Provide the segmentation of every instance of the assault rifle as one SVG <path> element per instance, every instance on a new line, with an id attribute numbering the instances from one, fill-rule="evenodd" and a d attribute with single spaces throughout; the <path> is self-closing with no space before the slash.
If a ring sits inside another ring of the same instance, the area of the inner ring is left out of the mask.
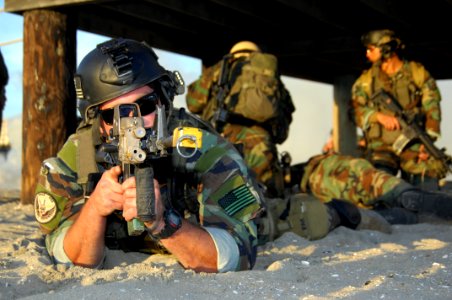
<path id="1" fill-rule="evenodd" d="M 226 110 L 224 101 L 229 93 L 230 89 L 229 79 L 230 65 L 231 54 L 228 54 L 223 57 L 220 70 L 220 76 L 218 82 L 218 92 L 216 96 L 217 105 L 217 109 L 213 115 L 212 124 L 217 131 L 221 132 L 228 119 L 228 111 Z"/>
<path id="2" fill-rule="evenodd" d="M 114 108 L 114 113 L 112 141 L 108 145 L 103 145 L 97 155 L 97 161 L 103 161 L 115 165 L 121 165 L 123 172 L 123 181 L 132 176 L 136 176 L 136 191 L 137 211 L 138 219 L 134 219 L 128 223 L 128 234 L 133 236 L 141 234 L 145 229 L 143 222 L 152 221 L 156 219 L 156 206 L 154 188 L 154 176 L 153 161 L 160 158 L 168 155 L 166 148 L 171 146 L 173 138 L 168 136 L 166 122 L 165 107 L 157 104 L 157 111 L 155 124 L 151 131 L 147 132 L 144 127 L 144 123 L 138 104 L 132 103 L 119 105 Z M 162 194 L 162 200 L 166 198 Z M 150 228 L 151 231 L 155 228 Z"/>
<path id="3" fill-rule="evenodd" d="M 392 112 L 400 123 L 402 131 L 401 135 L 397 138 L 392 147 L 396 154 L 399 155 L 411 141 L 419 141 L 423 144 L 430 155 L 431 155 L 442 163 L 445 171 L 452 172 L 451 163 L 452 165 L 452 157 L 446 154 L 444 149 L 438 149 L 434 144 L 432 140 L 418 124 L 413 116 L 408 115 L 403 109 L 395 98 L 390 94 L 383 90 L 381 90 L 372 95 L 371 99 L 375 104 Z"/>

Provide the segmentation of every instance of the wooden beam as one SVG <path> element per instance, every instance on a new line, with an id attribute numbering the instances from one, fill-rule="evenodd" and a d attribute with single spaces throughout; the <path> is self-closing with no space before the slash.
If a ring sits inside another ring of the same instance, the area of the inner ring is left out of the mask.
<path id="1" fill-rule="evenodd" d="M 403 1 L 391 0 L 360 0 L 360 2 L 387 18 L 391 19 L 393 24 L 386 24 L 384 27 L 393 29 L 397 31 L 403 30 L 412 33 L 414 36 L 420 32 L 425 31 L 426 33 L 435 34 L 435 32 L 429 32 L 444 25 L 444 21 L 450 19 L 450 4 L 442 0 L 431 0 L 423 5 L 418 5 Z M 427 22 L 420 22 L 428 15 L 435 16 Z"/>
<path id="2" fill-rule="evenodd" d="M 101 0 L 5 0 L 5 12 L 21 12 L 29 10 L 45 8 L 73 5 L 82 4 L 86 4 L 104 2 L 107 0 L 99 1 Z"/>
<path id="3" fill-rule="evenodd" d="M 280 56 L 307 56 L 327 54 L 338 54 L 349 53 L 353 51 L 359 51 L 364 49 L 360 41 L 360 36 L 353 37 L 345 36 L 339 36 L 337 37 L 313 40 L 296 40 L 286 41 L 283 48 L 285 49 L 280 52 Z"/>
<path id="4" fill-rule="evenodd" d="M 192 56 L 201 55 L 203 49 L 200 37 L 197 37 L 190 33 L 182 34 L 176 29 L 166 27 L 160 24 L 153 23 L 147 20 L 136 19 L 132 18 L 120 18 L 120 13 L 114 10 L 107 10 L 100 7 L 90 7 L 77 15 L 79 29 L 98 34 L 113 37 L 122 37 L 145 41 L 153 47 L 168 51 Z M 177 42 L 174 41 L 177 35 Z"/>
<path id="5" fill-rule="evenodd" d="M 187 15 L 191 17 L 198 18 L 213 24 L 222 26 L 225 30 L 236 29 L 238 28 L 236 20 L 225 15 L 221 13 L 217 7 L 212 6 L 209 2 L 203 1 L 191 1 L 169 0 L 145 0 L 145 2 L 151 3 L 155 5 L 167 8 L 173 11 Z"/>
<path id="6" fill-rule="evenodd" d="M 23 114 L 22 119 L 23 127 L 21 204 L 28 204 L 33 203 L 35 190 L 40 170 L 41 162 L 45 159 L 56 155 L 58 150 L 62 147 L 69 134 L 74 132 L 76 123 L 76 112 L 75 93 L 72 80 L 75 67 L 75 27 L 72 23 L 69 16 L 49 10 L 32 10 L 24 13 L 24 42 L 23 87 Z"/>
<path id="7" fill-rule="evenodd" d="M 255 3 L 249 1 L 233 0 L 208 0 L 211 2 L 215 3 L 219 5 L 224 9 L 228 11 L 235 12 L 232 14 L 228 14 L 228 16 L 234 15 L 234 19 L 235 21 L 238 14 L 247 16 L 245 20 L 251 24 L 259 24 L 261 27 L 263 23 L 265 27 L 282 27 L 286 23 L 290 22 L 290 19 L 285 16 L 278 13 L 278 8 L 273 4 L 271 10 L 265 8 L 265 4 L 256 7 Z M 279 21 L 275 22 L 276 18 Z"/>
<path id="8" fill-rule="evenodd" d="M 117 4 L 111 3 L 99 6 L 104 9 L 114 11 L 123 15 L 127 18 L 128 17 L 147 22 L 152 26 L 152 24 L 158 24 L 165 27 L 180 31 L 180 34 L 183 35 L 188 33 L 194 35 L 200 35 L 202 31 L 207 31 L 206 27 L 212 27 L 209 29 L 217 28 L 218 31 L 225 30 L 216 24 L 210 24 L 207 22 L 201 22 L 196 18 L 190 17 L 182 13 L 172 11 L 167 8 L 165 8 L 154 4 L 151 8 L 148 4 L 141 2 L 133 2 L 129 3 L 124 3 Z"/>
<path id="9" fill-rule="evenodd" d="M 339 14 L 337 9 L 334 9 L 339 5 L 343 5 L 343 3 L 339 1 L 315 1 L 281 0 L 276 0 L 289 8 L 294 9 L 313 18 L 318 21 L 334 27 L 334 28 L 342 30 L 346 30 L 348 28 L 347 17 L 343 15 L 348 11 L 342 11 L 341 10 Z M 350 3 L 347 5 L 350 6 Z"/>

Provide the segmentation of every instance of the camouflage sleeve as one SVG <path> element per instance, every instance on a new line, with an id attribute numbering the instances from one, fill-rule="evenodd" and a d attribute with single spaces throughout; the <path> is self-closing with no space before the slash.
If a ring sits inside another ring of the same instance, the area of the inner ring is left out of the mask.
<path id="1" fill-rule="evenodd" d="M 440 106 L 441 96 L 435 80 L 425 68 L 421 66 L 423 71 L 423 81 L 421 86 L 422 98 L 422 110 L 425 116 L 425 125 L 426 131 L 429 135 L 435 139 L 440 138 L 440 133 L 441 111 Z"/>
<path id="2" fill-rule="evenodd" d="M 74 148 L 74 141 L 70 138 L 65 144 L 57 157 L 46 159 L 42 164 L 35 195 L 34 205 L 35 207 L 35 216 L 42 232 L 47 235 L 46 240 L 46 244 L 49 254 L 53 257 L 54 247 L 65 233 L 68 227 L 72 224 L 74 217 L 81 207 L 84 202 L 83 191 L 82 187 L 77 182 L 77 175 L 70 164 L 70 160 L 66 160 L 60 154 L 64 153 L 66 155 L 72 152 Z"/>
<path id="3" fill-rule="evenodd" d="M 196 155 L 187 162 L 193 164 L 193 170 L 200 175 L 200 190 L 198 194 L 198 201 L 200 205 L 199 217 L 202 226 L 220 228 L 225 230 L 231 234 L 238 246 L 240 258 L 236 270 L 242 270 L 251 269 L 254 265 L 257 253 L 257 229 L 253 219 L 261 209 L 262 197 L 254 182 L 250 178 L 245 164 L 241 156 L 232 145 L 218 135 L 203 131 L 202 144 Z"/>
<path id="4" fill-rule="evenodd" d="M 370 87 L 372 78 L 371 77 L 370 70 L 363 73 L 357 80 L 354 84 L 352 88 L 352 104 L 354 111 L 354 116 L 357 126 L 363 130 L 367 129 L 372 121 L 372 117 L 376 112 L 376 110 L 368 105 L 370 97 Z"/>
<path id="5" fill-rule="evenodd" d="M 215 78 L 216 71 L 218 67 L 217 65 L 204 69 L 200 77 L 189 85 L 186 96 L 186 103 L 188 108 L 190 112 L 198 114 L 202 113 L 209 99 L 211 86 Z"/>

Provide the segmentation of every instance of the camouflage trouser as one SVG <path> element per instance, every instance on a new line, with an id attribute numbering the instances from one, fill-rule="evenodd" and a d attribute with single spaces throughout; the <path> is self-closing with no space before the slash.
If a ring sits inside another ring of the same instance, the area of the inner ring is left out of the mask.
<path id="1" fill-rule="evenodd" d="M 272 143 L 271 138 L 268 132 L 259 126 L 246 127 L 241 125 L 232 124 L 228 124 L 224 127 L 223 134 L 224 137 L 234 144 L 243 144 L 243 151 L 244 159 L 248 167 L 253 171 L 260 182 L 267 183 L 271 180 L 274 175 L 273 172 L 277 161 L 276 146 Z"/>
<path id="2" fill-rule="evenodd" d="M 371 158 L 384 157 L 387 161 L 386 163 L 396 170 L 399 169 L 407 174 L 410 174 L 424 177 L 437 178 L 439 179 L 444 178 L 447 172 L 440 161 L 430 156 L 428 160 L 422 161 L 418 160 L 420 144 L 414 144 L 405 150 L 398 156 L 392 151 L 392 147 L 378 140 L 373 140 L 369 145 L 369 151 L 372 153 Z"/>
<path id="3" fill-rule="evenodd" d="M 371 206 L 375 203 L 377 199 L 382 197 L 389 192 L 402 183 L 402 180 L 387 173 L 374 168 L 371 163 L 364 159 L 333 154 L 322 159 L 318 165 L 309 176 L 309 186 L 311 191 L 314 196 L 323 201 L 327 202 L 334 198 L 339 199 L 346 200 L 356 204 L 361 204 L 365 206 Z"/>

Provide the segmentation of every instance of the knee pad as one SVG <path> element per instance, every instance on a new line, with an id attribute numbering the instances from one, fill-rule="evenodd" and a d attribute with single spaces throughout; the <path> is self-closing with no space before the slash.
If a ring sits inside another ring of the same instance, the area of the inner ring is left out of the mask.
<path id="1" fill-rule="evenodd" d="M 289 227 L 288 229 L 300 236 L 310 240 L 316 240 L 322 238 L 327 235 L 330 230 L 330 219 L 327 208 L 323 202 L 312 196 L 300 193 L 291 196 L 289 200 L 289 205 L 290 205 L 287 216 L 287 223 Z"/>

